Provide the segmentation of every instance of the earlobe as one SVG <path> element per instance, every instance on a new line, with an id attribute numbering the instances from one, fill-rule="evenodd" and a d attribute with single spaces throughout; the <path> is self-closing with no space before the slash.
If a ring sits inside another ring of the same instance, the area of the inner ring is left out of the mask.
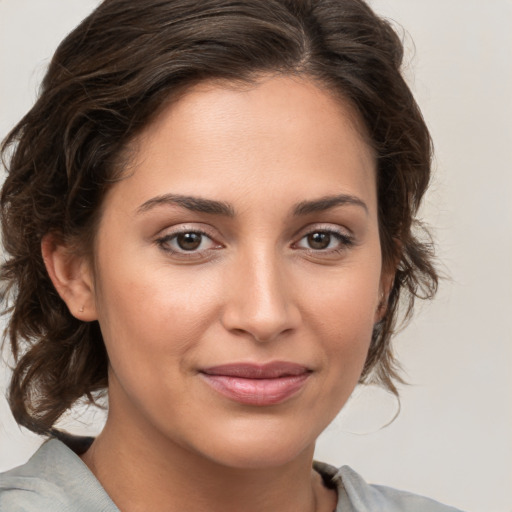
<path id="1" fill-rule="evenodd" d="M 48 234 L 43 237 L 41 244 L 42 256 L 49 276 L 56 290 L 74 317 L 85 322 L 97 320 L 94 290 L 91 267 L 84 257 L 73 251 L 54 234 Z"/>

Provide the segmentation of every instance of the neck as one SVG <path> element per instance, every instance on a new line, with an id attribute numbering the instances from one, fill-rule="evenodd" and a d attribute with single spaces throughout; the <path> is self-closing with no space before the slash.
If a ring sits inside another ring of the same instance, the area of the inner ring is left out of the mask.
<path id="1" fill-rule="evenodd" d="M 186 510 L 190 512 L 202 511 L 217 512 L 241 511 L 254 512 L 277 510 L 284 512 L 332 512 L 336 505 L 336 493 L 323 487 L 320 476 L 312 470 L 313 445 L 293 460 L 277 467 L 253 468 L 238 468 L 228 467 L 203 457 L 155 433 L 126 427 L 126 423 L 113 421 L 110 416 L 105 429 L 95 441 L 83 459 L 122 512 L 137 512 L 145 510 L 172 512 Z"/>

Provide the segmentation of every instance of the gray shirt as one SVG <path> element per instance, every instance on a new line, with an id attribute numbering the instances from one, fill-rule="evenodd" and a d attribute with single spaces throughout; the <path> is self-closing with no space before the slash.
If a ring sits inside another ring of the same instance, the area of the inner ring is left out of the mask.
<path id="1" fill-rule="evenodd" d="M 43 444 L 40 448 L 26 464 L 0 475 L 0 512 L 120 512 L 99 482 L 82 461 L 68 446 L 56 439 L 51 439 Z M 348 466 L 344 466 L 339 469 L 319 462 L 314 462 L 315 468 L 322 476 L 327 485 L 336 489 L 339 497 L 336 512 L 461 512 L 456 509 L 442 505 L 428 498 L 382 486 L 370 485 Z"/>

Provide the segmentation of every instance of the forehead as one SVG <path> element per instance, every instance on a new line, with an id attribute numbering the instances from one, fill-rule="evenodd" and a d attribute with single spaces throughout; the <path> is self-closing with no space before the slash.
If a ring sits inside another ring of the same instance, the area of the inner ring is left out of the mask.
<path id="1" fill-rule="evenodd" d="M 174 130 L 173 137 L 190 142 L 203 136 L 214 143 L 217 135 L 221 138 L 228 129 L 233 148 L 238 146 L 239 142 L 261 144 L 265 139 L 269 141 L 278 134 L 284 143 L 287 134 L 298 142 L 300 137 L 308 133 L 310 139 L 318 144 L 331 142 L 333 137 L 340 143 L 340 134 L 346 147 L 355 141 L 366 152 L 371 151 L 365 125 L 355 107 L 339 93 L 334 93 L 322 84 L 306 77 L 283 75 L 262 75 L 257 80 L 246 83 L 236 83 L 220 80 L 202 82 L 187 90 L 163 109 L 153 122 L 147 127 L 139 141 L 146 142 L 164 132 L 171 134 L 170 128 L 179 124 L 179 130 Z M 308 132 L 314 126 L 318 131 Z"/>
<path id="2" fill-rule="evenodd" d="M 375 177 L 375 157 L 365 138 L 363 123 L 351 105 L 310 80 L 286 76 L 272 76 L 243 86 L 216 82 L 204 82 L 190 89 L 176 101 L 166 106 L 135 142 L 133 173 L 114 187 L 129 188 L 141 200 L 167 192 L 217 197 L 244 194 L 245 199 L 266 194 L 271 199 L 273 189 L 282 202 L 288 197 L 295 202 L 306 199 L 305 195 L 318 196 L 340 193 L 366 195 L 366 202 L 374 201 Z"/>

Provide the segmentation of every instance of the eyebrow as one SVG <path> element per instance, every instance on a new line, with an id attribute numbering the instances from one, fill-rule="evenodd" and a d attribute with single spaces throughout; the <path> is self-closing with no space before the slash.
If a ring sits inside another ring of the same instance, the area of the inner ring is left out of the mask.
<path id="1" fill-rule="evenodd" d="M 233 217 L 235 216 L 235 211 L 232 205 L 226 202 L 214 200 L 193 196 L 173 194 L 164 194 L 150 199 L 142 204 L 137 210 L 137 214 L 141 214 L 146 212 L 159 205 L 175 205 L 196 212 Z M 300 202 L 293 207 L 293 216 L 302 216 L 328 210 L 338 206 L 351 205 L 355 205 L 360 207 L 368 214 L 368 207 L 362 200 L 355 196 L 347 194 L 339 194 L 341 195 L 327 196 L 313 200 Z"/>
<path id="2" fill-rule="evenodd" d="M 338 206 L 351 205 L 360 206 L 368 215 L 368 207 L 362 200 L 355 196 L 347 194 L 339 194 L 341 195 L 327 196 L 311 201 L 304 201 L 297 204 L 294 208 L 293 212 L 294 216 L 300 216 L 325 211 Z"/>
<path id="3" fill-rule="evenodd" d="M 234 208 L 228 203 L 199 197 L 173 194 L 167 194 L 155 197 L 143 203 L 137 210 L 138 214 L 144 213 L 159 205 L 176 205 L 189 210 L 197 212 L 232 217 L 234 216 Z"/>

